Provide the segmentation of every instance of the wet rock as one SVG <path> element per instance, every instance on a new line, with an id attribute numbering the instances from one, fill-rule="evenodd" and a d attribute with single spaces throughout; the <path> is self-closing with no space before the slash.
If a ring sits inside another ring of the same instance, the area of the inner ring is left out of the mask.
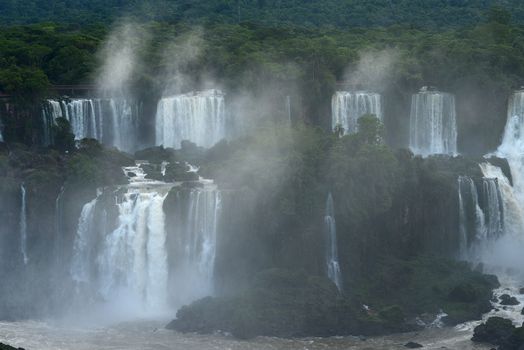
<path id="1" fill-rule="evenodd" d="M 129 177 L 136 177 L 137 176 L 136 173 L 132 172 L 128 172 L 127 175 Z"/>
<path id="2" fill-rule="evenodd" d="M 522 294 L 524 294 L 524 287 L 523 287 L 519 289 L 519 293 Z"/>
<path id="3" fill-rule="evenodd" d="M 518 300 L 514 297 L 511 296 L 507 294 L 504 294 L 500 296 L 500 304 L 503 305 L 516 305 L 520 304 Z"/>
<path id="4" fill-rule="evenodd" d="M 23 348 L 17 348 L 10 346 L 6 344 L 0 343 L 0 350 L 26 350 Z"/>
<path id="5" fill-rule="evenodd" d="M 407 348 L 413 349 L 417 348 L 421 348 L 424 346 L 418 343 L 413 342 L 409 342 L 404 345 Z"/>
<path id="6" fill-rule="evenodd" d="M 503 343 L 513 332 L 515 328 L 510 320 L 499 317 L 492 317 L 487 320 L 487 322 L 478 326 L 474 330 L 474 334 L 472 338 L 473 341 L 478 342 L 491 343 L 489 344 L 499 345 Z"/>
<path id="7" fill-rule="evenodd" d="M 521 315 L 524 315 L 524 307 L 521 312 Z"/>

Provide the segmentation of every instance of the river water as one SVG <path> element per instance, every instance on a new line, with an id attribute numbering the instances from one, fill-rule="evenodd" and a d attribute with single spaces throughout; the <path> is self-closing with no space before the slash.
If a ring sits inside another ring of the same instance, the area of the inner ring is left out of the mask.
<path id="1" fill-rule="evenodd" d="M 459 350 L 478 349 L 491 349 L 486 345 L 476 344 L 470 341 L 472 333 L 471 327 L 455 328 L 431 329 L 416 333 L 409 333 L 370 338 L 346 337 L 291 339 L 284 339 L 265 337 L 261 337 L 248 341 L 241 341 L 224 335 L 210 335 L 182 334 L 164 329 L 165 322 L 138 320 L 104 328 L 76 328 L 60 326 L 47 322 L 37 322 L 33 321 L 0 323 L 0 340 L 16 347 L 23 347 L 29 350 L 141 350 L 260 350 L 278 349 L 287 350 L 347 349 L 406 349 L 403 345 L 410 341 L 414 341 L 424 345 L 424 349 L 455 349 Z"/>

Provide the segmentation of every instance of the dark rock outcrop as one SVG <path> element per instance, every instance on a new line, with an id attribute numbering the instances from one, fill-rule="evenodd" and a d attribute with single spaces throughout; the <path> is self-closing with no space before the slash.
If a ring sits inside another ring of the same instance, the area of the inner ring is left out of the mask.
<path id="1" fill-rule="evenodd" d="M 476 342 L 491 343 L 489 344 L 499 345 L 503 344 L 511 335 L 515 328 L 510 320 L 505 319 L 500 317 L 490 317 L 487 322 L 478 326 L 474 330 L 474 334 L 472 340 Z"/>
<path id="2" fill-rule="evenodd" d="M 520 303 L 516 298 L 507 294 L 504 294 L 500 296 L 500 304 L 503 305 L 511 306 L 515 305 L 519 305 Z"/>

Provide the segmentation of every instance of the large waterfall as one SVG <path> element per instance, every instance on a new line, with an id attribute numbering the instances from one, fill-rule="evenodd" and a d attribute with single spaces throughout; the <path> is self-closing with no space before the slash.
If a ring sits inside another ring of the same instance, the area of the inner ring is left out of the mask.
<path id="1" fill-rule="evenodd" d="M 339 126 L 343 128 L 345 134 L 349 134 L 358 131 L 358 119 L 364 115 L 369 114 L 375 115 L 378 119 L 382 120 L 383 116 L 381 98 L 380 94 L 371 92 L 361 91 L 352 92 L 346 91 L 337 91 L 332 98 L 332 130 Z"/>
<path id="2" fill-rule="evenodd" d="M 124 172 L 130 176 L 130 184 L 113 192 L 106 190 L 95 199 L 85 204 L 80 215 L 73 251 L 73 258 L 70 273 L 78 288 L 79 299 L 85 300 L 102 299 L 107 307 L 120 309 L 133 306 L 132 312 L 140 314 L 159 314 L 170 311 L 201 297 L 213 294 L 213 281 L 218 227 L 221 209 L 221 194 L 212 183 L 206 182 L 193 189 L 178 187 L 173 183 L 166 183 L 145 178 L 139 163 L 136 167 L 125 167 Z M 173 196 L 167 205 L 167 196 Z M 167 224 L 167 217 L 174 221 Z"/>
<path id="3" fill-rule="evenodd" d="M 458 180 L 459 220 L 459 231 L 460 257 L 463 259 L 474 259 L 478 258 L 479 251 L 485 248 L 486 244 L 490 244 L 499 238 L 503 234 L 504 226 L 504 205 L 503 196 L 499 184 L 499 176 L 503 176 L 499 168 L 488 163 L 484 163 L 480 165 L 485 177 L 481 179 L 480 191 L 472 178 L 465 176 L 460 176 Z"/>
<path id="4" fill-rule="evenodd" d="M 327 235 L 326 256 L 327 272 L 328 276 L 335 284 L 340 291 L 342 291 L 342 281 L 340 267 L 338 258 L 338 254 L 336 228 L 335 214 L 334 207 L 334 202 L 331 193 L 329 193 L 326 204 L 326 208 L 325 215 L 324 219 L 326 228 Z"/>
<path id="5" fill-rule="evenodd" d="M 77 140 L 85 138 L 94 138 L 107 145 L 115 147 L 123 151 L 131 152 L 136 151 L 139 126 L 138 122 L 139 112 L 138 106 L 124 99 L 72 99 L 68 100 L 48 100 L 44 105 L 43 111 L 44 131 L 44 144 L 52 144 L 52 128 L 57 118 L 65 118 L 70 122 L 73 134 Z"/>
<path id="6" fill-rule="evenodd" d="M 187 140 L 193 142 L 202 147 L 210 147 L 222 139 L 226 137 L 226 118 L 224 96 L 222 92 L 218 90 L 208 90 L 206 91 L 196 92 L 162 98 L 158 103 L 156 118 L 156 145 L 162 145 L 166 147 L 180 148 L 182 140 Z"/>
<path id="7" fill-rule="evenodd" d="M 23 184 L 20 186 L 21 196 L 21 202 L 19 226 L 20 226 L 20 250 L 23 260 L 24 264 L 27 264 L 29 259 L 27 252 L 27 212 L 26 191 L 25 187 Z"/>
<path id="8" fill-rule="evenodd" d="M 500 168 L 487 162 L 480 165 L 484 178 L 482 183 L 480 201 L 483 205 L 482 209 L 484 214 L 484 227 L 482 232 L 476 232 L 479 238 L 473 253 L 470 250 L 470 258 L 478 260 L 492 266 L 516 267 L 521 266 L 524 261 L 521 256 L 524 247 L 524 132 L 524 91 L 516 91 L 509 101 L 507 120 L 502 142 L 495 155 L 507 159 L 511 172 L 512 183 Z M 460 214 L 461 222 L 464 215 Z"/>
<path id="9" fill-rule="evenodd" d="M 410 149 L 416 154 L 427 156 L 433 154 L 457 154 L 457 131 L 456 120 L 455 99 L 453 95 L 437 91 L 428 90 L 424 88 L 418 93 L 412 96 L 412 100 L 410 120 Z"/>

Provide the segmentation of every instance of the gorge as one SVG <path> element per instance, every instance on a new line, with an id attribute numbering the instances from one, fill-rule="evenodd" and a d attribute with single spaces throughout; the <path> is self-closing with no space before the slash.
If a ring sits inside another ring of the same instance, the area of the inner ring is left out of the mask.
<path id="1" fill-rule="evenodd" d="M 475 328 L 492 316 L 505 318 L 516 327 L 522 325 L 524 301 L 524 90 L 519 89 L 519 28 L 497 11 L 475 28 L 426 31 L 413 25 L 348 28 L 330 27 L 267 27 L 241 21 L 245 4 L 238 3 L 235 22 L 220 23 L 232 9 L 226 4 L 208 10 L 222 13 L 221 20 L 190 23 L 166 20 L 172 13 L 149 14 L 148 20 L 124 18 L 109 26 L 80 21 L 74 25 L 35 24 L 4 28 L 0 41 L 0 343 L 33 350 L 70 349 L 348 349 L 401 349 L 419 344 L 425 348 L 492 349 L 491 345 L 471 341 Z M 18 39 L 28 44 L 16 50 Z"/>

